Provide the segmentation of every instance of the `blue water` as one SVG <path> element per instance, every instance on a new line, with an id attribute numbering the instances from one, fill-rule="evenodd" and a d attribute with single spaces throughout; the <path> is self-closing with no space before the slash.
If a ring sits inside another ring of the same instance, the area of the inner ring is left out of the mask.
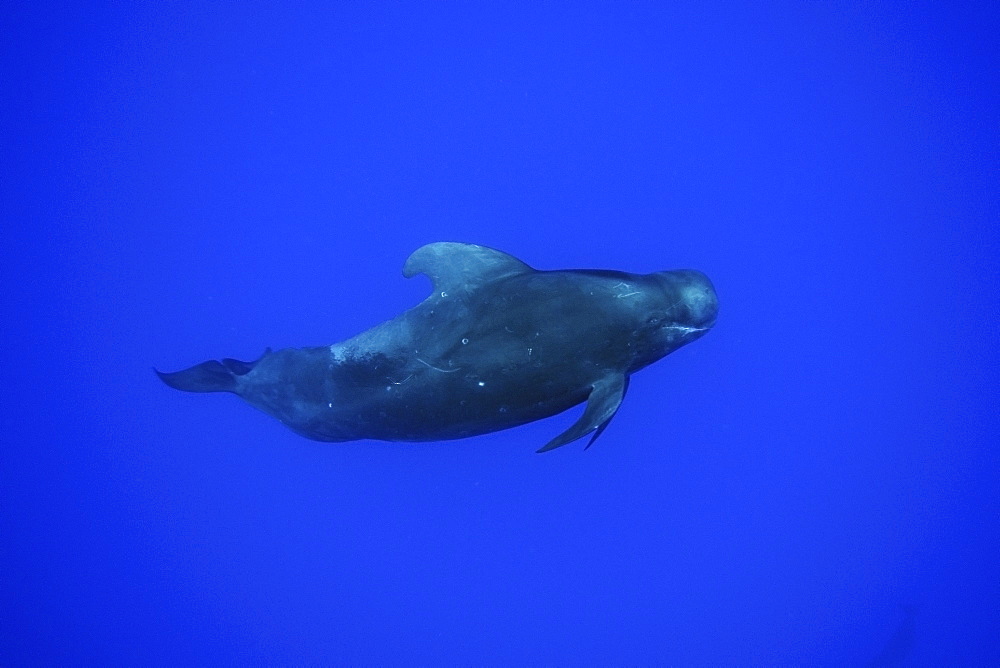
<path id="1" fill-rule="evenodd" d="M 996 3 L 432 3 L 287 4 L 93 3 L 66 9 L 8 2 L 2 11 L 2 437 L 0 456 L 0 662 L 4 665 L 410 664 L 493 665 L 995 665 L 1000 663 L 1000 372 L 1000 17 Z M 592 449 L 579 442 L 540 456 L 534 451 L 573 422 L 578 410 L 519 428 L 461 441 L 415 444 L 309 442 L 230 395 L 182 395 L 152 374 L 222 357 L 254 360 L 265 348 L 333 344 L 397 314 L 426 296 L 429 282 L 399 275 L 410 251 L 437 240 L 469 241 L 505 250 L 537 268 L 700 269 L 713 278 L 722 304 L 718 324 L 707 336 L 634 376 L 624 407 Z"/>

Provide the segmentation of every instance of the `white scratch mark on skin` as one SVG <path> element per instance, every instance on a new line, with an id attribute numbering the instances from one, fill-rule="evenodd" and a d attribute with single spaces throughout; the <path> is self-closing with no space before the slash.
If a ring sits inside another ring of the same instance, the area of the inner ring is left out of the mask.
<path id="1" fill-rule="evenodd" d="M 617 290 L 632 290 L 632 286 L 625 282 L 620 282 L 612 287 Z M 616 294 L 615 297 L 617 298 L 621 298 L 633 296 L 641 294 L 641 291 L 633 291 L 628 293 Z"/>
<path id="2" fill-rule="evenodd" d="M 442 369 L 431 364 L 419 358 L 416 358 L 418 362 L 419 362 L 430 368 L 443 373 L 452 373 L 456 372 L 460 370 L 459 368 L 453 369 Z"/>

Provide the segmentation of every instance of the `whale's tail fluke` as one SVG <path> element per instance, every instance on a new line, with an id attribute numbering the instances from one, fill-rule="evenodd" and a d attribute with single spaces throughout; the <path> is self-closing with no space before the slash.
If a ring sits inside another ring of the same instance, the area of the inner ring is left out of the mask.
<path id="1" fill-rule="evenodd" d="M 154 369 L 160 379 L 169 386 L 179 390 L 191 392 L 237 392 L 237 379 L 251 371 L 257 362 L 245 362 L 229 358 L 219 361 L 213 360 L 207 361 L 187 369 L 170 373 L 164 373 Z"/>

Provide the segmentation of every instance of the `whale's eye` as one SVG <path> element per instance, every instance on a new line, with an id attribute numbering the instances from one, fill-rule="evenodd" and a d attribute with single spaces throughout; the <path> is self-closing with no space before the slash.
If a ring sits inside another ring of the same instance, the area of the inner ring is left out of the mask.
<path id="1" fill-rule="evenodd" d="M 647 325 L 654 327 L 659 325 L 661 322 L 661 318 L 657 316 L 650 316 L 647 320 Z"/>

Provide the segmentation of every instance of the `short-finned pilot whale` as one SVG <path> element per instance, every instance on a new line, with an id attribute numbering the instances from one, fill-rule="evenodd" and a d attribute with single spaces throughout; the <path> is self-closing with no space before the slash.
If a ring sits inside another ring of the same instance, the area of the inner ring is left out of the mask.
<path id="1" fill-rule="evenodd" d="M 170 387 L 191 392 L 232 392 L 305 437 L 332 442 L 366 439 L 393 441 L 431 441 L 462 438 L 509 428 L 556 414 L 582 402 L 587 402 L 580 419 L 538 451 L 548 451 L 593 433 L 591 444 L 605 429 L 624 399 L 630 375 L 705 334 L 715 324 L 718 307 L 716 292 L 706 276 L 694 270 L 664 271 L 644 275 L 602 270 L 538 271 L 510 255 L 479 245 L 439 241 L 420 247 L 405 262 L 404 277 L 425 273 L 433 282 L 433 293 L 414 308 L 348 340 L 330 346 L 269 350 L 254 363 L 227 359 L 206 362 L 175 373 L 156 373 Z"/>

